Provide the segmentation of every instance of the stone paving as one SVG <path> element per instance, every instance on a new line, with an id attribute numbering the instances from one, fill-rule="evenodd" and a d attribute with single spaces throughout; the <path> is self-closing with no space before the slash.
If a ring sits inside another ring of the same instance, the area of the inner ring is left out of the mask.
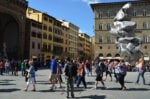
<path id="1" fill-rule="evenodd" d="M 109 81 L 109 76 L 108 78 L 105 82 L 107 89 L 103 89 L 101 83 L 99 83 L 99 85 L 98 89 L 94 89 L 94 82 L 95 78 L 94 74 L 93 76 L 86 77 L 87 85 L 87 89 L 84 89 L 84 88 L 81 82 L 80 88 L 75 88 L 75 99 L 143 99 L 149 99 L 150 97 L 150 72 L 146 72 L 145 76 L 146 80 L 146 85 L 143 85 L 142 83 L 142 79 L 140 79 L 140 83 L 139 84 L 135 84 L 136 79 L 137 75 L 137 72 L 128 72 L 128 73 L 125 79 L 126 81 L 125 86 L 126 84 L 127 89 L 123 91 L 119 90 L 120 86 L 119 83 L 116 83 L 113 78 L 113 82 Z M 37 77 L 36 78 L 36 87 L 37 91 L 36 92 L 32 92 L 32 86 L 29 87 L 29 91 L 28 92 L 24 92 L 23 89 L 24 89 L 26 85 L 24 77 L 22 77 L 20 72 L 19 71 L 19 76 L 9 76 L 3 75 L 5 76 L 0 76 L 0 99 L 49 99 L 66 99 L 65 84 L 64 82 L 63 84 L 63 88 L 56 88 L 56 91 L 52 92 L 50 90 L 50 85 L 48 79 L 49 74 L 49 70 L 38 70 L 36 73 Z"/>

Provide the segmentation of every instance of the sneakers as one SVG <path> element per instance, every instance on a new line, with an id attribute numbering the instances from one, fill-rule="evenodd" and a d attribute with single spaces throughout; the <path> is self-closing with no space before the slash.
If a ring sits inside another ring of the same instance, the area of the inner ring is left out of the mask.
<path id="1" fill-rule="evenodd" d="M 127 88 L 125 86 L 121 88 L 121 90 L 125 90 Z"/>
<path id="2" fill-rule="evenodd" d="M 72 98 L 75 98 L 74 95 L 71 95 Z M 69 98 L 69 96 L 65 97 L 68 98 Z"/>
<path id="3" fill-rule="evenodd" d="M 97 88 L 96 84 L 94 88 L 97 89 Z"/>
<path id="4" fill-rule="evenodd" d="M 26 87 L 24 90 L 25 91 L 27 91 Z"/>
<path id="5" fill-rule="evenodd" d="M 54 86 L 50 88 L 50 91 L 54 91 L 56 88 L 56 86 Z"/>
<path id="6" fill-rule="evenodd" d="M 37 90 L 35 89 L 31 90 L 34 92 Z"/>

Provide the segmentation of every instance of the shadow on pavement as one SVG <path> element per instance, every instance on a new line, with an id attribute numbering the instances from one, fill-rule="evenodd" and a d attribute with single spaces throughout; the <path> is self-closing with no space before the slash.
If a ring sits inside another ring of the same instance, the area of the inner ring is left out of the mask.
<path id="1" fill-rule="evenodd" d="M 0 89 L 0 92 L 9 92 L 20 91 L 20 89 L 13 88 L 11 89 Z"/>
<path id="2" fill-rule="evenodd" d="M 127 83 L 134 83 L 136 82 L 126 81 L 124 82 Z"/>
<path id="3" fill-rule="evenodd" d="M 144 88 L 128 88 L 123 91 L 149 91 L 150 89 Z M 119 91 L 121 91 L 121 88 L 107 88 L 106 90 Z"/>
<path id="4" fill-rule="evenodd" d="M 10 83 L 10 82 L 15 80 L 1 80 L 0 83 L 0 85 L 17 85 L 13 83 Z"/>
<path id="5" fill-rule="evenodd" d="M 46 85 L 48 84 L 49 86 L 50 82 L 48 81 L 36 81 L 36 84 L 45 84 L 43 85 L 47 84 Z"/>
<path id="6" fill-rule="evenodd" d="M 99 95 L 101 96 L 95 95 L 91 95 L 87 96 L 76 97 L 73 99 L 83 99 L 81 98 L 85 99 L 84 98 L 97 99 L 105 99 L 107 97 L 104 95 Z"/>
<path id="7" fill-rule="evenodd" d="M 15 85 L 17 84 L 9 83 L 0 83 L 0 85 Z"/>
<path id="8" fill-rule="evenodd" d="M 88 82 L 85 84 L 90 85 L 94 85 L 96 83 L 94 82 Z"/>
<path id="9" fill-rule="evenodd" d="M 6 82 L 12 81 L 16 81 L 14 80 L 10 80 L 6 79 L 4 80 L 0 80 Z"/>
<path id="10" fill-rule="evenodd" d="M 144 88 L 130 88 L 126 89 L 126 91 L 149 91 L 150 89 Z"/>

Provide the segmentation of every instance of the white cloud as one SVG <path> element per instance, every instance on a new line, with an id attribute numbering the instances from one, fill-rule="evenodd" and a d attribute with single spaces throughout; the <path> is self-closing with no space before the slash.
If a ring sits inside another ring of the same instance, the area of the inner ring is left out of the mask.
<path id="1" fill-rule="evenodd" d="M 97 3 L 99 3 L 99 0 L 81 0 L 84 2 L 88 4 Z"/>
<path id="2" fill-rule="evenodd" d="M 83 30 L 79 29 L 79 33 L 84 33 Z"/>

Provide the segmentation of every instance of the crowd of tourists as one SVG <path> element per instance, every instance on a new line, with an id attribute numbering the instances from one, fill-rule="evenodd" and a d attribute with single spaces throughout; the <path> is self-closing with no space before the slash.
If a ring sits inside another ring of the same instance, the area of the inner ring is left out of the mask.
<path id="1" fill-rule="evenodd" d="M 84 88 L 87 88 L 86 76 L 96 75 L 95 78 L 95 83 L 94 87 L 96 90 L 98 86 L 98 82 L 101 82 L 103 89 L 106 89 L 108 87 L 105 84 L 105 82 L 109 75 L 110 81 L 113 81 L 113 77 L 112 74 L 114 75 L 115 81 L 119 83 L 121 87 L 120 88 L 121 90 L 125 90 L 126 89 L 125 82 L 124 80 L 127 74 L 128 66 L 124 60 L 123 59 L 119 60 L 103 60 L 98 58 L 92 62 L 86 59 L 86 60 L 80 59 L 82 58 L 74 59 L 70 59 L 68 56 L 64 61 L 60 60 L 62 59 L 56 58 L 53 55 L 51 61 L 49 61 L 49 67 L 50 71 L 49 75 L 50 87 L 50 91 L 55 91 L 56 87 L 56 85 L 54 84 L 58 83 L 59 87 L 62 88 L 62 82 L 66 82 L 66 86 L 67 98 L 69 98 L 69 89 L 71 92 L 71 96 L 73 99 L 74 95 L 74 84 L 76 85 L 75 87 L 79 88 L 82 81 Z M 35 71 L 37 70 L 37 64 L 35 61 L 31 60 L 23 60 L 19 65 L 16 61 L 12 61 L 6 60 L 4 61 L 0 60 L 0 73 L 2 76 L 4 72 L 8 76 L 11 69 L 12 75 L 18 75 L 18 69 L 19 67 L 21 71 L 21 75 L 25 77 L 27 84 L 26 89 L 25 87 L 24 91 L 28 91 L 28 88 L 31 83 L 33 86 L 33 90 L 31 91 L 36 91 L 36 85 L 35 87 L 36 77 Z M 135 63 L 138 72 L 137 79 L 135 82 L 135 83 L 139 83 L 139 80 L 140 76 L 141 76 L 143 80 L 143 84 L 145 85 L 145 81 L 144 74 L 146 70 L 146 67 L 143 58 L 139 58 L 139 60 Z M 63 79 L 62 74 L 66 75 L 65 76 L 65 79 Z"/>

